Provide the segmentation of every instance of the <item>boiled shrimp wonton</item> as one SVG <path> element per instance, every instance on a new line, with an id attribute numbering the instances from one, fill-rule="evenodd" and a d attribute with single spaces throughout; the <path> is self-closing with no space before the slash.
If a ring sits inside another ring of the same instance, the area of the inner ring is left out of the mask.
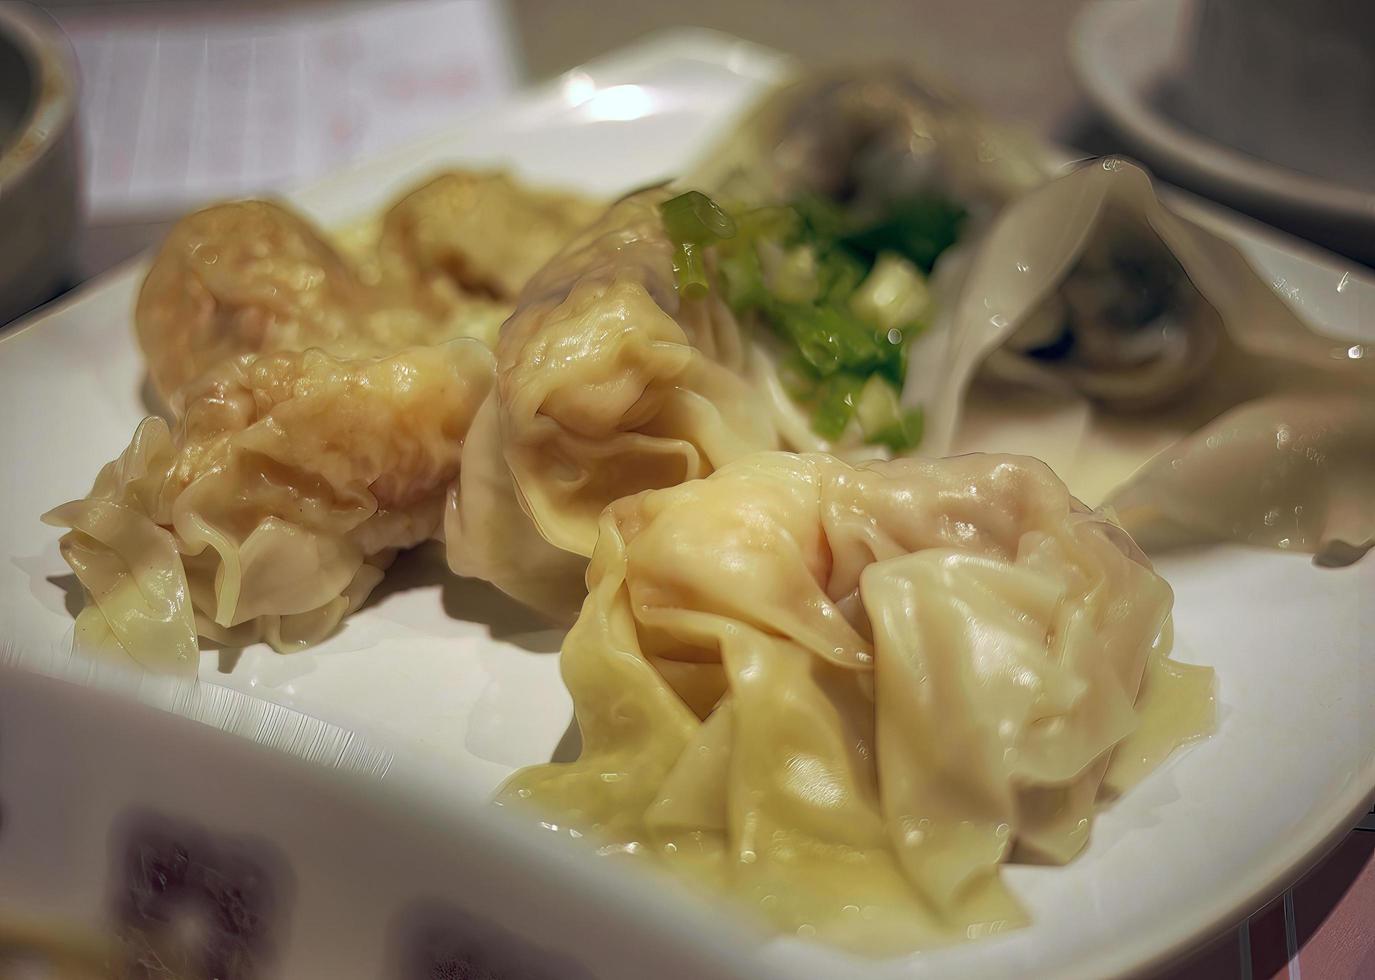
<path id="1" fill-rule="evenodd" d="M 1008 859 L 1063 863 L 1084 848 L 1098 801 L 1130 786 L 1181 743 L 1211 729 L 1212 671 L 1169 660 L 1171 590 L 1123 531 L 1078 503 L 1044 464 L 1023 457 L 974 455 L 939 461 L 906 459 L 854 468 L 830 456 L 774 453 L 734 461 L 709 477 L 621 499 L 606 509 L 588 577 L 589 597 L 562 650 L 562 672 L 573 698 L 583 746 L 578 761 L 535 766 L 512 777 L 500 800 L 539 813 L 547 826 L 587 837 L 601 853 L 655 860 L 705 886 L 723 891 L 777 927 L 875 954 L 982 936 L 1024 923 L 1025 915 L 998 873 Z"/>
<path id="2" fill-rule="evenodd" d="M 665 230 L 660 206 L 673 196 L 668 190 L 649 190 L 626 197 L 532 278 L 497 342 L 495 386 L 477 418 L 459 483 L 451 496 L 445 530 L 450 563 L 456 572 L 484 579 L 553 618 L 572 619 L 583 600 L 585 567 L 596 543 L 601 510 L 620 497 L 697 478 L 744 454 L 785 445 L 764 404 L 747 379 L 749 352 L 733 315 L 716 288 L 694 295 L 678 287 L 674 266 L 675 245 Z"/>

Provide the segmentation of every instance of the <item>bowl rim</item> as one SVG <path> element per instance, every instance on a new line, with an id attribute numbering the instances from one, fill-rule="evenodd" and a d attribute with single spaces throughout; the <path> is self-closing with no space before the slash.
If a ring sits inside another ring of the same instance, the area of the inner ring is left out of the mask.
<path id="1" fill-rule="evenodd" d="M 0 187 L 15 186 L 39 166 L 73 127 L 79 95 L 79 76 L 75 54 L 70 42 L 50 16 L 37 8 L 24 4 L 0 4 L 0 36 L 11 43 L 27 61 L 34 84 L 34 94 L 17 131 L 0 151 Z"/>
<path id="2" fill-rule="evenodd" d="M 1375 220 L 1375 194 L 1343 183 L 1315 177 L 1255 157 L 1194 132 L 1171 119 L 1151 105 L 1131 79 L 1100 70 L 1098 42 L 1108 36 L 1149 34 L 1161 23 L 1185 9 L 1189 0 L 1167 0 L 1154 4 L 1122 4 L 1091 0 L 1080 9 L 1069 29 L 1068 60 L 1081 92 L 1136 147 L 1148 149 L 1176 171 L 1189 174 L 1211 190 L 1300 210 L 1326 221 L 1352 221 L 1367 225 Z"/>

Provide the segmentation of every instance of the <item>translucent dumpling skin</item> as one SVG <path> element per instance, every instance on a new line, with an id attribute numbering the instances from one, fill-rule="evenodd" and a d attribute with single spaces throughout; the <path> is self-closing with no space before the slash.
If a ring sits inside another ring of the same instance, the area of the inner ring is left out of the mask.
<path id="1" fill-rule="evenodd" d="M 1226 539 L 1316 553 L 1326 563 L 1361 555 L 1369 546 L 1375 516 L 1368 420 L 1375 405 L 1375 363 L 1368 345 L 1322 335 L 1310 328 L 1232 244 L 1169 209 L 1157 196 L 1148 174 L 1126 160 L 1107 158 L 1087 163 L 1019 198 L 1000 215 L 974 255 L 954 313 L 912 344 L 903 401 L 926 410 L 923 452 L 1016 451 L 1049 461 L 1079 497 L 1119 507 L 1125 523 L 1153 548 L 1191 541 Z"/>
<path id="2" fill-rule="evenodd" d="M 396 551 L 422 542 L 439 531 L 447 489 L 457 479 L 463 445 L 474 415 L 491 385 L 491 354 L 476 340 L 459 340 L 378 358 L 344 359 L 316 350 L 236 357 L 220 364 L 183 392 L 184 411 L 174 432 L 161 418 L 145 419 L 125 453 L 102 469 L 88 497 L 57 507 L 44 520 L 69 529 L 60 546 L 89 595 L 84 633 L 101 637 L 150 669 L 195 672 L 199 636 L 238 647 L 263 638 L 282 651 L 319 641 L 366 598 Z"/>
<path id="3" fill-rule="evenodd" d="M 1320 565 L 1347 565 L 1375 547 L 1375 394 L 1339 393 L 1268 399 L 1231 411 L 1205 430 L 1173 446 L 1149 463 L 1111 498 L 1119 518 L 1147 547 L 1164 547 L 1196 540 L 1231 539 L 1268 547 L 1314 553 Z"/>
<path id="4" fill-rule="evenodd" d="M 781 203 L 807 193 L 847 202 L 864 212 L 915 194 L 940 193 L 960 201 L 980 224 L 1010 199 L 1043 181 L 1049 167 L 1041 152 L 1028 141 L 980 117 L 972 108 L 906 66 L 878 65 L 806 75 L 767 94 L 719 144 L 712 146 L 685 180 L 733 202 Z"/>
<path id="5" fill-rule="evenodd" d="M 743 454 L 780 447 L 780 438 L 762 396 L 746 379 L 747 350 L 737 322 L 714 289 L 701 299 L 683 299 L 676 290 L 672 260 L 674 245 L 665 234 L 657 207 L 671 192 L 654 189 L 625 198 L 531 279 L 496 345 L 496 384 L 475 425 L 473 444 L 445 523 L 451 566 L 459 573 L 486 579 L 538 610 L 570 620 L 583 600 L 583 572 L 597 539 L 599 514 L 618 497 L 701 477 Z"/>
<path id="6" fill-rule="evenodd" d="M 1122 530 L 1081 506 L 1045 465 L 1024 457 L 975 455 L 938 461 L 906 459 L 854 468 L 830 456 L 771 453 L 742 458 L 704 479 L 619 500 L 605 511 L 587 579 L 590 594 L 562 650 L 562 672 L 574 700 L 584 748 L 577 762 L 532 767 L 511 778 L 499 798 L 592 839 L 603 853 L 646 856 L 732 898 L 779 928 L 878 955 L 994 933 L 1026 921 L 998 873 L 1008 859 L 1065 862 L 1084 848 L 1099 798 L 1125 789 L 1175 747 L 1212 728 L 1212 671 L 1167 660 L 1172 593 Z"/>

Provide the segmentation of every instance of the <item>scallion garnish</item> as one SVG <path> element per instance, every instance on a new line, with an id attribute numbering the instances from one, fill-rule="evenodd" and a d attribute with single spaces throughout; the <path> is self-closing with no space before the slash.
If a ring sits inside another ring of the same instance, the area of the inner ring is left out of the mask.
<path id="1" fill-rule="evenodd" d="M 710 285 L 702 255 L 702 246 L 693 243 L 683 242 L 677 246 L 673 259 L 676 282 L 679 290 L 684 297 L 696 299 L 705 296 L 709 290 Z"/>
<path id="2" fill-rule="evenodd" d="M 689 191 L 659 205 L 666 232 L 675 245 L 674 266 L 678 289 L 684 297 L 704 296 L 711 286 L 703 253 L 711 246 L 725 301 L 739 316 L 757 316 L 794 350 L 786 362 L 788 394 L 811 408 L 813 429 L 827 439 L 838 439 L 855 420 L 866 442 L 901 452 L 917 446 L 922 434 L 921 410 L 903 410 L 898 394 L 904 382 L 908 342 L 922 328 L 928 300 L 924 275 L 957 236 L 965 216 L 962 207 L 935 194 L 894 201 L 879 222 L 856 223 L 842 206 L 818 196 L 802 197 L 785 207 L 766 207 L 730 214 L 701 192 Z"/>
<path id="3" fill-rule="evenodd" d="M 678 244 L 709 245 L 735 236 L 736 222 L 713 199 L 698 191 L 688 191 L 661 203 L 660 209 L 665 229 L 671 239 Z"/>
<path id="4" fill-rule="evenodd" d="M 735 221 L 709 197 L 697 191 L 689 191 L 669 199 L 660 205 L 660 213 L 668 236 L 676 245 L 673 261 L 676 281 L 680 292 L 685 298 L 701 298 L 709 291 L 710 285 L 702 250 L 711 245 L 736 236 Z"/>
<path id="5" fill-rule="evenodd" d="M 872 444 L 884 445 L 895 453 L 905 452 L 919 445 L 923 435 L 924 423 L 924 414 L 920 406 L 905 410 L 894 425 L 879 432 L 866 440 Z"/>

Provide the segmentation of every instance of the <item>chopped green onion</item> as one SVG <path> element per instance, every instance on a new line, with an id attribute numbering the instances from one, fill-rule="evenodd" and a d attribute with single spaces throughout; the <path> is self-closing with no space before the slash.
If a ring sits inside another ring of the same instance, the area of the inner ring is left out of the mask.
<path id="1" fill-rule="evenodd" d="M 871 261 L 884 251 L 899 253 L 928 274 L 942 252 L 956 242 L 966 216 L 964 209 L 944 196 L 931 194 L 915 196 L 892 202 L 884 219 L 866 227 L 850 231 L 837 238 L 840 245 Z"/>
<path id="2" fill-rule="evenodd" d="M 808 403 L 814 398 L 818 384 L 818 378 L 805 361 L 795 353 L 783 356 L 778 365 L 778 376 L 781 385 L 790 398 L 800 403 Z"/>
<path id="3" fill-rule="evenodd" d="M 865 277 L 866 271 L 865 265 L 845 250 L 832 248 L 823 251 L 820 261 L 821 294 L 824 301 L 843 307 L 855 289 Z"/>
<path id="4" fill-rule="evenodd" d="M 723 282 L 726 302 L 738 314 L 762 308 L 768 303 L 769 298 L 757 253 L 752 247 L 724 253 L 718 252 L 718 268 Z"/>
<path id="5" fill-rule="evenodd" d="M 793 201 L 793 209 L 798 216 L 805 229 L 808 238 L 819 241 L 834 241 L 842 237 L 850 223 L 843 209 L 833 201 L 815 194 L 806 194 Z"/>
<path id="6" fill-rule="evenodd" d="M 710 285 L 700 246 L 689 243 L 681 243 L 675 251 L 673 262 L 676 280 L 679 291 L 685 298 L 696 299 L 703 298 L 709 291 Z"/>
<path id="7" fill-rule="evenodd" d="M 865 383 L 855 402 L 855 413 L 866 443 L 884 445 L 895 452 L 902 452 L 915 447 L 922 438 L 924 416 L 920 409 L 902 410 L 898 390 L 888 380 L 873 374 Z"/>
<path id="8" fill-rule="evenodd" d="M 725 300 L 738 316 L 752 315 L 778 335 L 790 350 L 779 365 L 780 380 L 790 397 L 811 410 L 813 430 L 827 439 L 839 439 L 856 420 L 866 442 L 901 452 L 918 445 L 924 421 L 920 410 L 903 410 L 898 395 L 905 379 L 909 341 L 921 328 L 931 302 L 924 276 L 941 252 L 955 241 L 966 214 L 958 204 L 935 194 L 891 202 L 880 222 L 857 222 L 852 209 L 822 197 L 804 195 L 785 207 L 766 207 L 734 212 L 734 222 L 706 196 L 690 192 L 662 205 L 666 231 L 680 247 L 675 266 L 684 296 L 706 290 L 701 250 L 711 245 Z"/>
<path id="9" fill-rule="evenodd" d="M 815 431 L 824 438 L 834 440 L 841 437 L 855 412 L 855 403 L 864 384 L 864 377 L 846 373 L 838 373 L 825 378 L 818 386 L 812 424 Z"/>
<path id="10" fill-rule="evenodd" d="M 778 241 L 788 241 L 797 237 L 799 228 L 799 214 L 794 208 L 785 206 L 762 206 L 734 214 L 737 227 L 737 240 L 741 239 L 751 242 L 760 238 L 768 238 Z"/>
<path id="11" fill-rule="evenodd" d="M 827 305 L 786 304 L 775 302 L 764 308 L 770 324 L 796 347 L 803 358 L 822 376 L 842 370 L 866 374 L 879 373 L 900 384 L 906 367 L 904 337 L 899 330 L 896 344 L 885 334 L 863 323 L 846 309 Z"/>
<path id="12" fill-rule="evenodd" d="M 872 269 L 850 298 L 849 307 L 860 318 L 884 331 L 899 330 L 914 323 L 925 313 L 929 303 L 929 294 L 925 279 L 915 265 L 897 254 L 886 252 L 880 255 Z"/>
<path id="13" fill-rule="evenodd" d="M 902 453 L 914 448 L 920 444 L 924 428 L 924 414 L 920 408 L 913 408 L 905 411 L 895 424 L 876 433 L 871 437 L 866 437 L 866 441 L 872 444 L 884 445 L 895 453 Z"/>
<path id="14" fill-rule="evenodd" d="M 736 226 L 734 220 L 709 197 L 698 191 L 689 191 L 661 203 L 660 209 L 665 229 L 671 239 L 678 244 L 706 245 L 736 236 Z"/>
<path id="15" fill-rule="evenodd" d="M 816 299 L 819 285 L 816 251 L 809 245 L 797 245 L 787 251 L 770 279 L 770 292 L 778 299 L 787 303 L 810 303 Z"/>
<path id="16" fill-rule="evenodd" d="M 802 358 L 821 376 L 832 374 L 841 369 L 843 365 L 840 337 L 827 323 L 831 311 L 824 308 L 797 307 L 787 309 L 775 308 L 772 319 L 793 342 Z"/>
<path id="17" fill-rule="evenodd" d="M 879 375 L 871 375 L 865 383 L 855 404 L 856 413 L 862 433 L 867 441 L 875 439 L 880 433 L 890 429 L 901 422 L 901 409 L 897 391 L 894 385 Z"/>

